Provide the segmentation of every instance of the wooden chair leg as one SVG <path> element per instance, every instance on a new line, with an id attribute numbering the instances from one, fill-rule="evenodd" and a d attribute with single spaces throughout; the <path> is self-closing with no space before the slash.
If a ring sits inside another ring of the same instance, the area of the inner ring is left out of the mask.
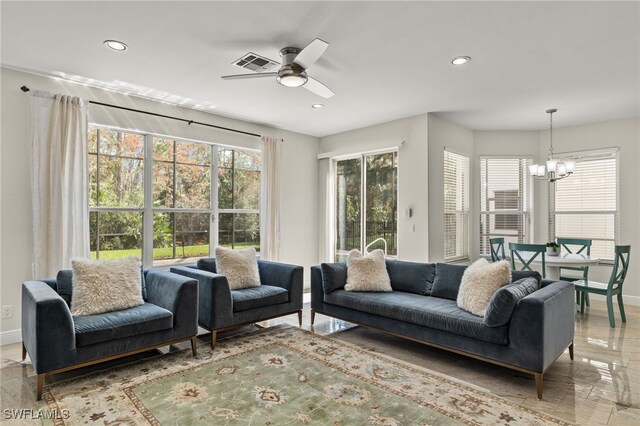
<path id="1" fill-rule="evenodd" d="M 37 374 L 36 385 L 36 398 L 39 402 L 42 398 L 45 380 L 45 374 L 43 373 L 41 374 Z"/>
<path id="2" fill-rule="evenodd" d="M 543 387 L 543 374 L 541 373 L 534 373 L 536 386 L 537 399 L 542 401 Z"/>
<path id="3" fill-rule="evenodd" d="M 574 360 L 574 343 L 573 340 L 569 347 L 569 352 L 571 361 L 572 360 Z"/>
<path id="4" fill-rule="evenodd" d="M 191 339 L 191 343 L 192 353 L 195 358 L 197 355 L 197 340 L 196 336 L 192 336 Z"/>
<path id="5" fill-rule="evenodd" d="M 298 313 L 299 326 L 302 326 L 302 319 L 303 311 L 301 310 L 299 310 Z"/>
<path id="6" fill-rule="evenodd" d="M 622 322 L 626 322 L 626 317 L 623 302 L 622 295 L 620 292 L 617 296 L 618 304 L 620 312 Z"/>
<path id="7" fill-rule="evenodd" d="M 610 326 L 611 328 L 615 328 L 615 321 L 613 307 L 612 294 L 611 296 L 610 294 L 606 296 L 607 302 L 607 307 L 609 320 Z"/>
<path id="8" fill-rule="evenodd" d="M 314 324 L 315 316 L 315 312 L 312 308 L 311 311 L 311 317 L 310 322 L 312 327 Z"/>
<path id="9" fill-rule="evenodd" d="M 211 333 L 211 347 L 212 351 L 214 349 L 217 336 L 217 330 L 212 330 Z"/>
<path id="10" fill-rule="evenodd" d="M 22 345 L 22 361 L 24 361 L 26 359 L 27 351 L 23 340 Z"/>

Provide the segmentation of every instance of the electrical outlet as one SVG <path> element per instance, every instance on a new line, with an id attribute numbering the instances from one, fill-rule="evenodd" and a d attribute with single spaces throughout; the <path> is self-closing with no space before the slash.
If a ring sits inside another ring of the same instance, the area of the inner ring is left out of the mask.
<path id="1" fill-rule="evenodd" d="M 6 305 L 1 307 L 1 318 L 4 319 L 12 318 L 13 316 L 13 306 L 11 305 Z"/>

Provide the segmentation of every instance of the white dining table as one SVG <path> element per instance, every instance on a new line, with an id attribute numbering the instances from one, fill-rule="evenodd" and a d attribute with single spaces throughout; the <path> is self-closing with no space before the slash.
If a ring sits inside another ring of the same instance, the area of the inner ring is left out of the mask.
<path id="1" fill-rule="evenodd" d="M 552 279 L 557 280 L 560 276 L 560 267 L 580 267 L 597 265 L 601 259 L 597 257 L 583 254 L 564 253 L 557 256 L 545 255 L 546 279 Z M 528 260 L 535 253 L 529 252 L 519 252 L 524 260 Z M 533 265 L 542 265 L 542 260 L 540 254 L 530 263 Z M 516 256 L 516 267 L 518 266 L 519 260 Z"/>

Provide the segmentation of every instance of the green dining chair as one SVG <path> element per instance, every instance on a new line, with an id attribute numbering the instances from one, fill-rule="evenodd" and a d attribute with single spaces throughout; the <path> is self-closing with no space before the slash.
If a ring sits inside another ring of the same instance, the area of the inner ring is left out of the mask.
<path id="1" fill-rule="evenodd" d="M 598 294 L 606 296 L 608 315 L 611 328 L 615 328 L 615 321 L 613 307 L 613 296 L 616 294 L 622 322 L 626 322 L 626 318 L 623 304 L 622 291 L 623 284 L 628 270 L 630 251 L 630 245 L 617 245 L 615 248 L 615 258 L 612 272 L 608 283 L 601 283 L 588 280 L 583 280 L 575 281 L 574 284 L 580 300 L 580 312 L 584 314 L 585 296 L 590 293 Z"/>
<path id="2" fill-rule="evenodd" d="M 509 247 L 511 254 L 511 267 L 512 271 L 517 271 L 515 263 L 517 258 L 522 264 L 521 270 L 529 270 L 533 271 L 531 264 L 537 257 L 541 255 L 542 277 L 545 278 L 545 274 L 546 266 L 545 261 L 546 245 L 540 244 L 531 244 L 509 243 Z"/>
<path id="3" fill-rule="evenodd" d="M 557 244 L 559 245 L 561 250 L 565 249 L 567 253 L 584 254 L 590 257 L 590 250 L 592 243 L 592 239 L 564 238 L 557 238 Z M 572 282 L 580 280 L 588 280 L 589 266 L 585 266 L 581 267 L 559 267 L 560 280 Z M 581 277 L 575 275 L 575 274 L 563 272 L 564 271 L 572 271 L 581 272 Z M 586 305 L 590 306 L 588 294 L 586 294 Z M 578 297 L 578 293 L 576 290 L 576 303 L 580 303 Z"/>
<path id="4" fill-rule="evenodd" d="M 492 238 L 489 240 L 490 244 L 491 256 L 492 262 L 495 262 L 506 259 L 505 251 L 504 246 L 504 238 Z"/>

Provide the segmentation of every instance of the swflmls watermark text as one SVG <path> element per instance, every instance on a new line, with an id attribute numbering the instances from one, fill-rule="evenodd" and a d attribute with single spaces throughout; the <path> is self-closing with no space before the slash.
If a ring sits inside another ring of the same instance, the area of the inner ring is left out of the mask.
<path id="1" fill-rule="evenodd" d="M 71 416 L 69 410 L 65 409 L 57 410 L 59 409 L 3 409 L 3 417 L 6 421 L 10 419 L 17 420 L 48 419 L 53 420 L 67 419 Z"/>

